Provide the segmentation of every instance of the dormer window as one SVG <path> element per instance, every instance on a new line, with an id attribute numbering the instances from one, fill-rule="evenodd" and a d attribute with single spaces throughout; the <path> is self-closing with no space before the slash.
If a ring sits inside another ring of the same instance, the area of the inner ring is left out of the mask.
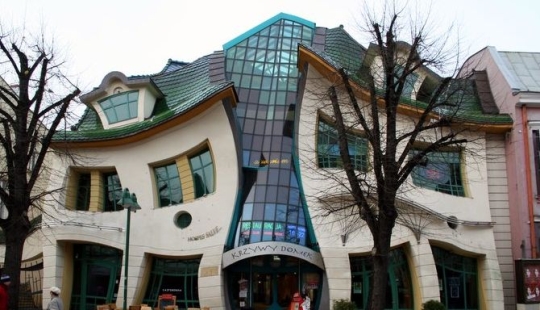
<path id="1" fill-rule="evenodd" d="M 109 97 L 105 98 L 104 100 L 98 101 L 100 106 L 105 114 L 107 118 L 109 124 L 112 124 L 131 119 L 136 118 L 138 114 L 138 105 L 139 91 L 130 91 L 128 92 L 121 92 Z"/>
<path id="2" fill-rule="evenodd" d="M 164 95 L 150 77 L 136 77 L 128 78 L 123 73 L 114 71 L 106 75 L 99 86 L 87 94 L 81 96 L 81 101 L 91 107 L 97 114 L 105 130 L 133 124 L 138 122 L 142 122 L 151 117 L 155 106 L 158 100 L 164 98 Z"/>

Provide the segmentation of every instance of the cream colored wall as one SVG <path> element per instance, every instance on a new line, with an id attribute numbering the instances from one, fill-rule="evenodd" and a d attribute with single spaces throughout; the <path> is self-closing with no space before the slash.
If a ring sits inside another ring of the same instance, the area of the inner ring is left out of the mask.
<path id="1" fill-rule="evenodd" d="M 298 132 L 300 168 L 305 192 L 317 239 L 321 248 L 326 268 L 325 273 L 328 280 L 330 301 L 342 298 L 350 299 L 351 279 L 349 260 L 349 254 L 369 254 L 373 244 L 370 232 L 365 225 L 354 226 L 341 218 L 332 216 L 324 217 L 318 198 L 340 194 L 344 188 L 338 183 L 346 180 L 345 175 L 337 170 L 319 170 L 316 165 L 316 157 L 317 109 L 329 110 L 329 102 L 321 103 L 319 94 L 330 86 L 314 69 L 310 69 L 307 75 L 306 92 L 302 102 Z M 438 278 L 430 245 L 434 243 L 461 254 L 478 259 L 480 286 L 486 292 L 481 297 L 483 309 L 504 309 L 501 277 L 495 245 L 493 228 L 489 226 L 459 225 L 455 230 L 450 228 L 445 221 L 435 218 L 424 217 L 418 223 L 422 232 L 417 239 L 412 230 L 398 223 L 394 229 L 392 237 L 392 246 L 402 246 L 408 258 L 412 274 L 419 277 L 414 281 L 415 309 L 421 309 L 421 302 L 439 298 Z M 487 222 L 492 222 L 489 201 L 487 175 L 485 135 L 480 132 L 463 134 L 463 138 L 468 138 L 467 150 L 473 151 L 473 156 L 466 152 L 464 166 L 468 191 L 468 197 L 457 197 L 415 187 L 410 183 L 404 186 L 399 196 L 436 211 L 446 216 L 454 215 L 460 220 Z M 399 116 L 400 128 L 404 129 L 411 120 L 405 116 Z M 348 240 L 344 246 L 341 241 L 340 236 L 348 232 Z M 433 138 L 425 135 L 426 139 Z"/>
<path id="2" fill-rule="evenodd" d="M 140 89 L 139 100 L 139 107 L 138 120 L 141 121 L 151 116 L 155 105 L 156 100 L 156 96 L 151 92 L 148 89 L 144 88 L 145 89 Z"/>
<path id="3" fill-rule="evenodd" d="M 179 257 L 202 257 L 200 270 L 218 270 L 215 274 L 207 272 L 199 284 L 199 293 L 201 306 L 207 306 L 213 309 L 224 309 L 224 293 L 221 277 L 221 256 L 231 220 L 239 182 L 239 170 L 235 142 L 230 127 L 229 121 L 221 104 L 215 106 L 187 123 L 162 133 L 157 136 L 127 146 L 78 151 L 88 160 L 85 165 L 115 167 L 124 188 L 128 187 L 131 193 L 136 193 L 138 202 L 142 209 L 131 215 L 130 251 L 128 293 L 128 303 L 136 294 L 136 289 L 140 287 L 144 268 L 146 268 L 145 254 Z M 208 140 L 214 157 L 216 192 L 191 202 L 169 207 L 158 208 L 152 164 L 177 157 Z M 59 241 L 71 241 L 96 243 L 124 250 L 125 238 L 126 212 L 112 212 L 100 213 L 69 211 L 61 207 L 52 210 L 51 215 L 44 218 L 44 227 L 45 240 L 51 248 L 56 248 Z M 184 229 L 178 228 L 173 221 L 176 213 L 187 210 L 192 216 L 193 220 L 190 226 Z M 46 282 L 44 286 L 51 285 L 55 275 L 46 269 Z M 59 175 L 53 181 L 53 186 L 65 185 L 66 179 Z M 205 236 L 202 240 L 190 241 L 190 237 Z M 122 305 L 123 294 L 119 294 L 117 305 Z M 66 169 L 61 161 L 56 161 L 60 169 Z M 123 281 L 118 291 L 123 293 Z M 53 217 L 61 219 L 64 224 L 58 222 Z M 73 226 L 77 223 L 83 223 L 83 226 Z M 56 257 L 53 253 L 49 259 Z"/>
<path id="4" fill-rule="evenodd" d="M 516 304 L 514 261 L 512 253 L 512 239 L 510 219 L 510 215 L 507 174 L 506 172 L 505 139 L 503 135 L 488 135 L 487 145 L 488 157 L 488 184 L 490 195 L 490 207 L 494 222 L 496 222 L 494 228 L 495 240 L 503 282 L 505 303 L 507 310 L 514 309 Z"/>

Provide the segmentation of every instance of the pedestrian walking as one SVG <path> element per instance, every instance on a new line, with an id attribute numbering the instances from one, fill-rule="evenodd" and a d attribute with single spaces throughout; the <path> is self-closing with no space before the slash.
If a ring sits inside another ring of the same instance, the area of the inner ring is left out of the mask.
<path id="1" fill-rule="evenodd" d="M 50 289 L 50 293 L 51 299 L 47 307 L 47 310 L 63 310 L 63 302 L 59 296 L 61 292 L 60 288 L 56 287 L 51 287 Z"/>

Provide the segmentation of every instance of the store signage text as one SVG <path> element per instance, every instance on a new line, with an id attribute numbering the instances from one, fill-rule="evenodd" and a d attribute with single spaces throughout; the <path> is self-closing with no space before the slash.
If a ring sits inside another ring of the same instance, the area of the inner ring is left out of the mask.
<path id="1" fill-rule="evenodd" d="M 263 255 L 283 255 L 296 257 L 309 262 L 324 269 L 324 266 L 321 254 L 303 246 L 284 242 L 260 242 L 258 243 L 250 244 L 239 247 L 224 253 L 223 256 L 223 268 L 224 268 L 238 261 L 248 258 Z"/>
<path id="2" fill-rule="evenodd" d="M 216 227 L 202 234 L 189 237 L 188 236 L 188 240 L 189 242 L 194 241 L 204 240 L 205 239 L 213 236 L 217 234 L 222 228 L 217 226 Z"/>

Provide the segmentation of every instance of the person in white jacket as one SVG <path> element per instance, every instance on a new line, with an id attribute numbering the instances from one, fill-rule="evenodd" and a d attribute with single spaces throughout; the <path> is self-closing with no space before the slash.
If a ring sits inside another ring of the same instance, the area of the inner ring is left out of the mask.
<path id="1" fill-rule="evenodd" d="M 61 298 L 59 296 L 61 292 L 60 288 L 56 287 L 51 287 L 50 290 L 51 299 L 47 307 L 47 310 L 63 310 L 63 302 Z"/>

